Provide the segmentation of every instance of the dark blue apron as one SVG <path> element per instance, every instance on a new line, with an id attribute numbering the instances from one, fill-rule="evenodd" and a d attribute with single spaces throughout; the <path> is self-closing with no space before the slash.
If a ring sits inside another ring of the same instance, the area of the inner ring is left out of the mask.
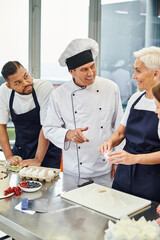
<path id="1" fill-rule="evenodd" d="M 15 143 L 12 150 L 14 155 L 16 155 L 21 156 L 23 160 L 27 159 L 31 159 L 35 157 L 36 150 L 37 150 L 39 134 L 42 127 L 40 121 L 40 108 L 36 95 L 34 88 L 32 94 L 32 95 L 36 107 L 28 112 L 26 113 L 20 114 L 18 115 L 14 112 L 13 107 L 13 103 L 15 92 L 13 89 L 12 91 L 9 104 L 12 120 L 14 124 L 15 128 L 16 138 Z M 60 168 L 61 154 L 61 150 L 51 143 L 50 144 L 48 150 L 42 163 L 41 166 L 48 167 L 56 168 Z"/>
<path id="2" fill-rule="evenodd" d="M 131 194 L 154 201 L 160 202 L 160 164 L 152 165 L 145 165 L 141 164 L 127 165 L 119 164 L 116 173 L 112 188 Z M 142 154 L 155 152 L 160 150 L 160 141 L 158 135 L 158 124 L 159 120 L 157 116 L 154 112 L 145 110 L 140 110 L 134 109 L 134 107 L 145 93 L 143 93 L 134 103 L 131 108 L 126 127 L 126 144 L 124 150 L 132 154 Z"/>

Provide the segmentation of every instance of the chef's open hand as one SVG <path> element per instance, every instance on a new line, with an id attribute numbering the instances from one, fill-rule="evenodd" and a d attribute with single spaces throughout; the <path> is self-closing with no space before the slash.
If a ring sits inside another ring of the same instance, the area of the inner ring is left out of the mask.
<path id="1" fill-rule="evenodd" d="M 29 159 L 21 161 L 18 165 L 20 167 L 37 166 L 40 166 L 41 165 L 41 161 L 39 159 L 35 158 L 32 159 Z"/>
<path id="2" fill-rule="evenodd" d="M 131 165 L 136 163 L 136 155 L 132 154 L 129 153 L 123 150 L 119 151 L 115 151 L 108 154 L 108 162 L 112 164 L 118 164 Z"/>
<path id="3" fill-rule="evenodd" d="M 100 144 L 102 145 L 98 147 L 98 151 L 102 154 L 104 155 L 106 153 L 110 151 L 111 151 L 112 147 L 112 142 L 110 141 L 106 141 L 102 144 Z"/>
<path id="4" fill-rule="evenodd" d="M 69 130 L 66 134 L 65 142 L 66 141 L 68 141 L 69 140 L 73 142 L 78 143 L 89 142 L 89 138 L 88 140 L 83 133 L 84 132 L 88 130 L 88 127 L 84 127 L 86 128 L 78 128 L 74 130 Z"/>
<path id="5" fill-rule="evenodd" d="M 7 161 L 11 164 L 9 165 L 14 165 L 15 166 L 19 164 L 21 161 L 22 163 L 22 158 L 21 158 L 17 156 L 12 156 L 8 158 L 7 157 Z"/>

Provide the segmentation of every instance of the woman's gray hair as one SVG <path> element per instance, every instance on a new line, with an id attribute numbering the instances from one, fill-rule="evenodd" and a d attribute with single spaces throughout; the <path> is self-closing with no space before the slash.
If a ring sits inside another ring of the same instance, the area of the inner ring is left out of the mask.
<path id="1" fill-rule="evenodd" d="M 136 58 L 140 58 L 140 60 L 144 63 L 146 67 L 152 71 L 156 71 L 154 70 L 159 69 L 160 71 L 160 47 L 150 46 L 152 47 L 144 48 L 142 49 L 133 53 Z"/>

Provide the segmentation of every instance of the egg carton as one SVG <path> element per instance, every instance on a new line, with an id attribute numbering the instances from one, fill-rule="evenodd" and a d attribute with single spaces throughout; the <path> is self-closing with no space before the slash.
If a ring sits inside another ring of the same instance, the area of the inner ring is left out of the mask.
<path id="1" fill-rule="evenodd" d="M 28 180 L 33 179 L 31 180 L 37 181 L 35 180 L 40 181 L 44 181 L 49 182 L 59 175 L 60 171 L 60 169 L 53 168 L 41 167 L 33 166 L 29 166 L 31 167 L 25 167 L 20 170 L 18 174 L 19 174 L 20 178 L 24 178 Z"/>

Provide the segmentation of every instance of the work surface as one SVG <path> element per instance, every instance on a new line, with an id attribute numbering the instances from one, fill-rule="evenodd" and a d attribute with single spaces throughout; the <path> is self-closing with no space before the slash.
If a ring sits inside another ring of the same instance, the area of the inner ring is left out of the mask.
<path id="1" fill-rule="evenodd" d="M 111 188 L 105 187 L 98 184 L 92 183 L 92 184 L 66 192 L 61 195 L 63 198 L 79 204 L 86 207 L 108 216 L 114 219 L 120 219 L 125 216 L 129 216 L 133 214 L 138 211 L 140 211 L 147 207 L 151 205 L 151 201 L 118 191 Z"/>
<path id="2" fill-rule="evenodd" d="M 49 183 L 43 183 L 42 188 L 38 192 L 32 193 L 22 193 L 20 197 L 13 196 L 5 199 L 0 199 L 0 230 L 5 232 L 16 240 L 22 240 L 29 239 L 38 240 L 42 239 L 47 240 L 83 240 L 87 240 L 91 239 L 94 240 L 104 240 L 104 231 L 107 230 L 109 217 L 68 201 L 64 200 L 59 196 L 62 192 L 67 191 L 73 189 L 77 187 L 78 182 L 77 178 L 67 175 L 61 173 L 59 177 L 56 180 Z M 48 206 L 48 213 L 36 213 L 32 215 L 27 214 L 21 211 L 15 210 L 15 206 L 25 197 L 29 199 L 47 198 L 49 203 Z M 135 219 L 139 219 L 142 215 L 148 220 L 152 220 L 157 218 L 156 209 L 158 203 L 152 203 L 150 208 L 134 216 Z M 19 176 L 15 173 L 10 174 L 10 181 L 14 187 L 19 181 Z M 99 183 L 103 182 L 103 177 L 97 178 L 95 182 Z M 106 185 L 110 183 L 106 183 Z"/>

